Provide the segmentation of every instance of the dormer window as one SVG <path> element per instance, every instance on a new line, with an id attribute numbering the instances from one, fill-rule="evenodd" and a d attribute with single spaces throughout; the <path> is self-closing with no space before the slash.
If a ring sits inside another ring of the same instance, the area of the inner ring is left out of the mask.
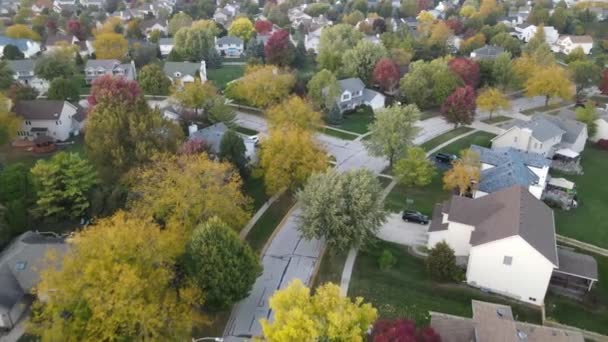
<path id="1" fill-rule="evenodd" d="M 343 93 L 342 96 L 341 100 L 343 101 L 347 101 L 351 99 L 351 97 L 350 93 Z"/>
<path id="2" fill-rule="evenodd" d="M 179 77 L 178 78 L 182 76 L 181 73 L 182 72 L 177 71 L 179 72 L 176 72 L 174 73 L 175 77 Z"/>

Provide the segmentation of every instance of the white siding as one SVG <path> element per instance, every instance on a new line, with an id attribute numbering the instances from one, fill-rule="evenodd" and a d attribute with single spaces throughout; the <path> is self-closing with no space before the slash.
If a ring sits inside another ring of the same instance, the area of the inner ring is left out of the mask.
<path id="1" fill-rule="evenodd" d="M 36 133 L 31 131 L 32 128 L 46 128 L 47 130 L 46 135 L 58 141 L 64 141 L 70 138 L 71 132 L 76 134 L 79 130 L 79 127 L 74 127 L 72 116 L 76 113 L 76 108 L 67 102 L 63 107 L 62 111 L 58 117 L 52 120 L 26 120 L 22 120 L 22 123 L 20 132 L 29 132 L 27 136 L 20 135 L 19 138 L 25 138 L 32 140 L 36 138 Z"/>
<path id="2" fill-rule="evenodd" d="M 532 137 L 532 132 L 528 129 L 521 129 L 518 127 L 512 127 L 511 129 L 493 139 L 492 144 L 492 148 L 504 148 L 511 147 L 526 152 L 531 152 L 547 156 L 553 146 L 561 141 L 558 137 L 558 139 L 541 142 Z"/>
<path id="3" fill-rule="evenodd" d="M 584 150 L 587 139 L 588 138 L 587 127 L 584 127 L 583 129 L 575 141 L 570 148 L 575 151 L 579 153 L 580 153 Z"/>
<path id="4" fill-rule="evenodd" d="M 592 136 L 592 140 L 595 141 L 602 139 L 608 139 L 608 124 L 607 120 L 601 118 L 597 120 L 596 119 L 597 128 L 597 132 L 593 138 Z"/>
<path id="5" fill-rule="evenodd" d="M 514 236 L 500 240 L 477 246 L 471 248 L 467 270 L 467 281 L 470 285 L 515 298 L 522 301 L 537 305 L 542 305 L 554 267 L 546 258 L 519 236 Z M 503 263 L 505 256 L 512 257 L 511 266 Z"/>
<path id="6" fill-rule="evenodd" d="M 450 222 L 447 230 L 433 232 L 429 232 L 429 237 L 427 247 L 432 248 L 438 243 L 444 241 L 454 250 L 456 256 L 465 256 L 469 255 L 470 247 L 471 249 L 470 240 L 471 233 L 474 229 L 474 227 L 454 222 Z"/>

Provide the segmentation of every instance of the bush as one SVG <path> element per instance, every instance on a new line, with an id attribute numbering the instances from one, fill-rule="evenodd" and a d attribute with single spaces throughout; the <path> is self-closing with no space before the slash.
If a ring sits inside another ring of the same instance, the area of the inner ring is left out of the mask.
<path id="1" fill-rule="evenodd" d="M 379 268 L 384 271 L 389 269 L 393 267 L 396 263 L 396 259 L 392 253 L 388 250 L 384 249 L 378 260 Z"/>
<path id="2" fill-rule="evenodd" d="M 456 258 L 453 249 L 445 242 L 439 242 L 430 251 L 426 260 L 427 266 L 427 270 L 430 276 L 433 280 L 445 282 L 454 281 L 458 281 L 459 275 L 459 269 L 456 264 Z"/>
<path id="3" fill-rule="evenodd" d="M 608 140 L 606 139 L 600 139 L 596 144 L 597 147 L 603 150 L 608 150 Z"/>

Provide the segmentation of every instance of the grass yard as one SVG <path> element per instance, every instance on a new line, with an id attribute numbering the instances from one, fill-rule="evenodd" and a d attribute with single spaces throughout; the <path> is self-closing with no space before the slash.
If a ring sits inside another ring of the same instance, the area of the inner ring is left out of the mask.
<path id="1" fill-rule="evenodd" d="M 273 203 L 252 228 L 246 238 L 246 240 L 256 252 L 260 253 L 267 241 L 273 233 L 276 228 L 286 214 L 292 207 L 295 203 L 295 199 L 292 193 L 286 192 L 278 199 Z"/>
<path id="2" fill-rule="evenodd" d="M 374 119 L 374 113 L 370 106 L 360 106 L 356 110 L 344 114 L 342 122 L 338 125 L 335 125 L 335 127 L 343 130 L 349 131 L 360 134 L 364 134 L 368 132 L 368 126 Z"/>
<path id="3" fill-rule="evenodd" d="M 62 151 L 67 152 L 77 153 L 84 157 L 86 153 L 85 150 L 84 138 L 82 135 L 71 139 L 67 144 L 58 146 L 57 150 L 54 152 L 43 154 L 35 154 L 24 149 L 20 148 L 14 148 L 8 144 L 0 146 L 0 162 L 6 163 L 8 165 L 16 163 L 23 163 L 26 167 L 31 168 L 39 159 L 48 159 L 58 152 Z"/>
<path id="4" fill-rule="evenodd" d="M 337 252 L 335 253 L 328 249 L 327 248 L 324 254 L 320 265 L 319 270 L 313 282 L 313 289 L 328 282 L 331 282 L 338 285 L 340 284 L 342 274 L 347 256 L 348 252 Z"/>
<path id="5" fill-rule="evenodd" d="M 354 134 L 351 134 L 336 130 L 329 127 L 321 127 L 319 130 L 321 133 L 345 140 L 355 140 L 358 136 Z"/>
<path id="6" fill-rule="evenodd" d="M 461 150 L 468 149 L 472 145 L 476 145 L 484 147 L 491 147 L 491 139 L 497 135 L 491 133 L 479 131 L 456 141 L 449 145 L 441 149 L 440 152 L 458 154 Z"/>
<path id="7" fill-rule="evenodd" d="M 537 112 L 545 112 L 557 109 L 558 108 L 570 105 L 574 104 L 573 103 L 572 101 L 562 101 L 555 103 L 547 105 L 549 106 L 544 106 L 536 107 L 520 111 L 521 114 L 528 115 L 532 115 L 536 113 Z"/>
<path id="8" fill-rule="evenodd" d="M 428 324 L 430 316 L 427 311 L 433 311 L 468 317 L 472 317 L 471 304 L 472 299 L 508 304 L 512 306 L 514 314 L 518 320 L 536 323 L 540 322 L 540 310 L 505 300 L 501 297 L 490 295 L 464 285 L 435 283 L 428 278 L 424 261 L 412 256 L 407 252 L 406 247 L 378 240 L 375 245 L 364 251 L 360 251 L 355 264 L 349 290 L 349 297 L 362 296 L 366 302 L 370 302 L 378 309 L 380 318 L 392 318 L 403 317 L 413 319 L 420 324 Z M 378 258 L 385 249 L 390 251 L 398 262 L 393 268 L 383 271 L 378 267 Z"/>
<path id="9" fill-rule="evenodd" d="M 254 177 L 250 174 L 249 178 L 244 181 L 243 186 L 243 192 L 247 195 L 253 199 L 253 213 L 257 212 L 257 211 L 269 198 L 265 191 L 263 177 Z"/>
<path id="10" fill-rule="evenodd" d="M 411 209 L 417 210 L 426 215 L 431 215 L 435 204 L 443 201 L 449 198 L 450 194 L 449 192 L 443 189 L 442 173 L 437 172 L 429 185 L 422 187 L 409 187 L 399 184 L 395 186 L 385 199 L 385 208 L 390 211 L 395 213 L 400 212 L 405 209 L 408 205 L 406 200 L 412 200 Z"/>
<path id="11" fill-rule="evenodd" d="M 493 124 L 500 123 L 506 121 L 513 119 L 512 118 L 504 116 L 496 115 L 498 116 L 494 116 L 491 118 L 485 119 L 481 121 L 488 124 Z"/>
<path id="12" fill-rule="evenodd" d="M 456 137 L 471 131 L 474 129 L 462 126 L 457 128 L 440 135 L 420 145 L 425 151 L 429 151 L 438 146 Z"/>
<path id="13" fill-rule="evenodd" d="M 441 115 L 441 114 L 438 109 L 430 109 L 432 110 L 428 110 L 421 112 L 420 119 L 420 120 L 424 120 L 428 119 Z"/>
<path id="14" fill-rule="evenodd" d="M 608 212 L 607 208 L 608 198 L 608 187 L 604 181 L 608 170 L 608 151 L 604 151 L 597 149 L 591 145 L 587 145 L 581 156 L 581 162 L 583 167 L 584 175 L 578 176 L 565 175 L 564 177 L 576 183 L 576 187 L 578 195 L 578 208 L 569 211 L 555 210 L 556 229 L 558 233 L 579 240 L 596 245 L 603 248 L 608 248 Z"/>
<path id="15" fill-rule="evenodd" d="M 219 89 L 224 89 L 227 83 L 243 76 L 245 67 L 244 65 L 225 65 L 217 69 L 207 69 L 207 76 L 208 80 L 213 81 L 214 85 Z"/>

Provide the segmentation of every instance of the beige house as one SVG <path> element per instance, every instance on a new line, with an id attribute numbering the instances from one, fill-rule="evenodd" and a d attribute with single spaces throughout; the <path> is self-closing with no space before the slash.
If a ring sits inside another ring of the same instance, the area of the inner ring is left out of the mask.
<path id="1" fill-rule="evenodd" d="M 553 52 L 560 52 L 565 54 L 569 54 L 577 48 L 581 48 L 586 55 L 590 54 L 593 47 L 593 38 L 588 35 L 577 36 L 571 35 L 560 35 L 558 39 L 552 47 Z"/>

